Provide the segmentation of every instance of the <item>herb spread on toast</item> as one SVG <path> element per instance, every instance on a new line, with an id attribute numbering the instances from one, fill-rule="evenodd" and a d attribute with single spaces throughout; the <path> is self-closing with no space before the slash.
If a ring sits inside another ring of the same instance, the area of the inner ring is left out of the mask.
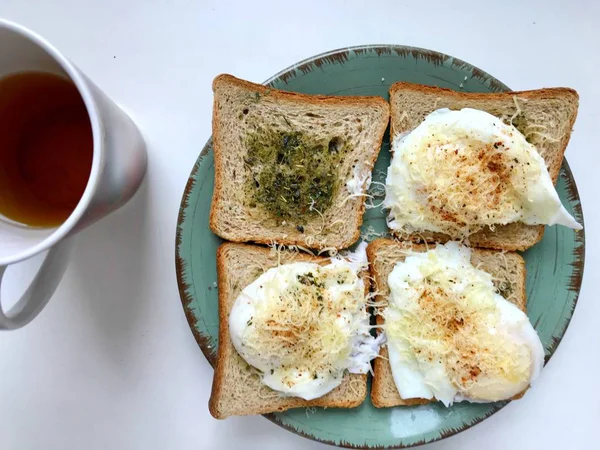
<path id="1" fill-rule="evenodd" d="M 305 223 L 306 219 L 324 211 L 332 204 L 340 184 L 338 171 L 343 155 L 346 151 L 342 139 L 337 137 L 327 140 L 317 139 L 299 131 L 280 131 L 259 129 L 246 137 L 247 154 L 244 160 L 248 173 L 246 192 L 252 205 L 258 204 L 275 217 L 301 224 Z"/>

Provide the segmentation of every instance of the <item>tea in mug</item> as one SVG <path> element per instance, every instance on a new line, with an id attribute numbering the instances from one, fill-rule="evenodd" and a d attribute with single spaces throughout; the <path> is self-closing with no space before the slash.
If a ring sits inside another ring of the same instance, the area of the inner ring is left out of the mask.
<path id="1" fill-rule="evenodd" d="M 93 136 L 87 109 L 77 89 L 71 81 L 57 75 L 40 72 L 23 72 L 0 77 L 0 220 L 4 219 L 31 227 L 55 227 L 65 221 L 76 207 L 86 187 L 91 170 L 93 150 Z"/>

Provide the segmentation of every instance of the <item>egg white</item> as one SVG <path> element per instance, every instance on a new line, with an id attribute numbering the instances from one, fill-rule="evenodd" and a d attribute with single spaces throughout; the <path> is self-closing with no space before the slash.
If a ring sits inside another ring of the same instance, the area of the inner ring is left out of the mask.
<path id="1" fill-rule="evenodd" d="M 529 377 L 514 383 L 502 378 L 491 378 L 481 373 L 474 387 L 465 392 L 452 382 L 443 354 L 429 362 L 426 358 L 418 358 L 415 349 L 407 339 L 396 337 L 386 330 L 389 360 L 394 380 L 402 399 L 420 398 L 425 399 L 437 399 L 447 406 L 457 401 L 484 402 L 508 399 L 522 392 L 537 378 L 544 363 L 544 349 L 538 336 L 527 317 L 520 309 L 497 293 L 491 280 L 491 276 L 486 273 L 482 283 L 488 294 L 492 294 L 498 315 L 498 319 L 490 320 L 489 336 L 500 336 L 519 346 L 528 359 L 520 362 L 525 368 L 530 367 Z M 423 281 L 432 271 L 448 271 L 470 273 L 467 277 L 458 279 L 450 285 L 452 291 L 459 294 L 464 292 L 466 286 L 473 281 L 472 270 L 479 271 L 470 264 L 470 249 L 453 242 L 422 253 L 415 253 L 396 265 L 388 277 L 388 282 L 390 289 L 389 305 L 384 312 L 387 330 L 397 321 L 418 307 Z M 422 335 L 418 338 L 428 339 Z"/>
<path id="2" fill-rule="evenodd" d="M 392 143 L 393 156 L 388 171 L 386 182 L 386 197 L 383 206 L 390 209 L 388 224 L 391 229 L 409 232 L 422 231 L 446 232 L 439 224 L 435 215 L 430 213 L 425 206 L 425 193 L 419 191 L 420 186 L 415 161 L 419 164 L 428 164 L 435 175 L 437 164 L 443 164 L 443 160 L 435 161 L 436 156 L 442 155 L 444 150 L 450 147 L 459 155 L 465 151 L 467 145 L 479 144 L 483 146 L 497 143 L 509 150 L 515 162 L 515 170 L 523 172 L 536 170 L 540 173 L 537 178 L 528 180 L 525 191 L 516 193 L 515 198 L 506 198 L 503 211 L 495 217 L 494 224 L 505 224 L 519 221 L 529 225 L 545 224 L 550 225 L 558 224 L 577 229 L 582 228 L 562 205 L 549 174 L 544 160 L 536 150 L 514 126 L 505 124 L 498 118 L 486 112 L 468 108 L 452 110 L 446 108 L 437 110 L 428 115 L 418 127 L 408 133 L 395 136 Z M 426 160 L 425 155 L 433 155 L 434 161 Z M 452 180 L 440 179 L 440 182 L 452 184 Z M 482 211 L 482 219 L 486 211 Z"/>
<path id="3" fill-rule="evenodd" d="M 364 302 L 358 313 L 352 314 L 342 312 L 333 324 L 343 333 L 350 351 L 344 359 L 336 362 L 334 370 L 315 373 L 300 365 L 296 367 L 282 367 L 278 358 L 266 358 L 263 352 L 249 351 L 246 345 L 246 340 L 254 325 L 252 321 L 261 307 L 269 308 L 275 299 L 298 283 L 298 277 L 314 271 L 318 264 L 303 262 L 283 264 L 268 270 L 243 290 L 234 303 L 229 318 L 229 329 L 232 342 L 239 355 L 249 364 L 260 371 L 262 382 L 267 386 L 283 395 L 294 396 L 309 400 L 323 396 L 341 384 L 345 371 L 363 374 L 370 371 L 370 360 L 377 356 L 383 337 L 375 338 L 370 334 L 369 315 L 366 310 L 366 299 L 364 299 L 364 282 L 357 274 L 366 267 L 366 244 L 361 244 L 355 253 L 345 257 L 333 258 L 330 264 L 320 268 L 335 277 L 336 272 L 350 269 L 355 273 L 351 283 L 328 283 L 325 288 L 329 297 L 335 301 L 347 292 L 357 290 L 361 292 Z"/>

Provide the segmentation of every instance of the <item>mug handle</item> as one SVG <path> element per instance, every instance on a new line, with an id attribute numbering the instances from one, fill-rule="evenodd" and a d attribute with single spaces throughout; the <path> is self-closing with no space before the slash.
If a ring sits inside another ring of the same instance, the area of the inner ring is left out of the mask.
<path id="1" fill-rule="evenodd" d="M 25 292 L 15 305 L 6 313 L 1 306 L 1 295 L 0 298 L 0 330 L 13 330 L 24 326 L 37 316 L 47 303 L 54 293 L 66 270 L 69 260 L 69 255 L 73 246 L 74 237 L 67 237 L 48 250 L 47 254 L 35 277 Z M 5 271 L 8 266 L 0 266 L 0 288 Z"/>

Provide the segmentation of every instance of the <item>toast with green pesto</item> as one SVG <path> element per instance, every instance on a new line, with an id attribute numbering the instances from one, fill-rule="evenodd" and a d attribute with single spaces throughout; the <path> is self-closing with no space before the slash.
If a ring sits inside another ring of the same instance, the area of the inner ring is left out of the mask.
<path id="1" fill-rule="evenodd" d="M 346 248 L 358 240 L 365 204 L 365 195 L 389 118 L 389 105 L 382 97 L 353 97 L 310 95 L 283 91 L 238 79 L 230 75 L 220 75 L 214 80 L 213 137 L 215 180 L 210 216 L 210 226 L 214 233 L 227 240 L 237 242 L 276 243 L 320 249 L 332 247 L 338 249 Z"/>

